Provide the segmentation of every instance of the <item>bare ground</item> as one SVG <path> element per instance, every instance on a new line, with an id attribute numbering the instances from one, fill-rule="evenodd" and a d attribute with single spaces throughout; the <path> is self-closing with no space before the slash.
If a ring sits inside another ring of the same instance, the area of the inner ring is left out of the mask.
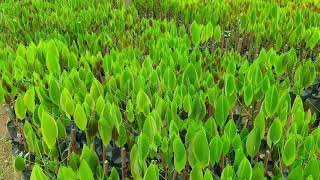
<path id="1" fill-rule="evenodd" d="M 14 171 L 14 158 L 12 154 L 12 148 L 11 143 L 7 129 L 6 125 L 9 119 L 8 113 L 6 108 L 8 107 L 0 104 L 0 180 L 12 180 L 19 179 L 19 175 Z"/>

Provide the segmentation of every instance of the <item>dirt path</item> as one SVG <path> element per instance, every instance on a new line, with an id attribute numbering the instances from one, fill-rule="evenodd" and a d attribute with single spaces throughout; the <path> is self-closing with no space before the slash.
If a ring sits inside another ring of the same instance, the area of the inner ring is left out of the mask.
<path id="1" fill-rule="evenodd" d="M 11 143 L 9 140 L 9 135 L 6 126 L 8 119 L 7 107 L 3 105 L 0 105 L 0 180 L 10 180 L 19 179 L 15 173 L 14 171 L 13 160 L 12 150 Z"/>

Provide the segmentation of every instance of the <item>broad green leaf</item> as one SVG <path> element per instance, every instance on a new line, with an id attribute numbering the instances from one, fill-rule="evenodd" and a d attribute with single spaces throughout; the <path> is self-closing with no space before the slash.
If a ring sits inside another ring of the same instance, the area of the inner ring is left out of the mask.
<path id="1" fill-rule="evenodd" d="M 94 177 L 92 172 L 87 162 L 85 161 L 87 160 L 82 160 L 78 171 L 78 175 L 80 179 L 81 180 L 94 180 Z"/>
<path id="2" fill-rule="evenodd" d="M 204 118 L 206 114 L 206 107 L 204 102 L 201 97 L 202 96 L 197 96 L 195 97 L 194 98 L 194 99 L 192 103 L 192 112 L 190 116 L 190 118 L 196 119 L 197 120 L 202 121 L 203 117 Z"/>
<path id="3" fill-rule="evenodd" d="M 213 177 L 209 169 L 206 169 L 203 179 L 206 180 L 213 180 Z"/>
<path id="4" fill-rule="evenodd" d="M 56 122 L 58 130 L 58 137 L 61 141 L 61 138 L 63 141 L 66 137 L 66 131 L 65 126 L 62 122 L 61 119 L 58 119 Z"/>
<path id="5" fill-rule="evenodd" d="M 191 25 L 190 28 L 191 33 L 192 41 L 194 45 L 198 45 L 200 42 L 201 30 L 202 28 L 200 24 L 199 26 L 195 20 L 194 20 Z"/>
<path id="6" fill-rule="evenodd" d="M 25 159 L 22 157 L 18 155 L 17 155 L 15 159 L 14 166 L 15 166 L 15 170 L 19 171 L 17 172 L 22 172 L 25 168 L 26 166 Z"/>
<path id="7" fill-rule="evenodd" d="M 144 134 L 148 136 L 149 140 L 151 140 L 150 144 L 151 143 L 152 143 L 157 128 L 156 127 L 155 121 L 151 115 L 149 115 L 146 119 L 143 125 L 143 130 L 142 130 Z"/>
<path id="8" fill-rule="evenodd" d="M 33 87 L 29 89 L 28 89 L 25 94 L 23 99 L 24 101 L 24 103 L 28 110 L 33 113 L 35 108 L 35 92 Z"/>
<path id="9" fill-rule="evenodd" d="M 285 144 L 285 145 L 282 151 L 282 160 L 286 166 L 288 166 L 292 164 L 296 158 L 296 146 L 295 139 L 294 137 L 290 137 Z"/>
<path id="10" fill-rule="evenodd" d="M 40 166 L 38 166 L 40 165 L 36 163 L 33 168 L 31 173 L 30 180 L 48 180 L 47 176 L 44 174 Z"/>
<path id="11" fill-rule="evenodd" d="M 190 180 L 203 180 L 203 173 L 202 169 L 198 166 L 194 166 L 196 167 L 193 167 L 190 173 Z"/>
<path id="12" fill-rule="evenodd" d="M 229 113 L 229 106 L 227 97 L 224 95 L 220 95 L 216 103 L 215 109 L 216 107 L 215 115 L 215 119 L 218 125 L 222 128 L 224 125 L 226 121 L 227 117 Z"/>
<path id="13" fill-rule="evenodd" d="M 100 118 L 100 119 L 98 123 L 98 128 L 99 134 L 104 146 L 106 147 L 109 143 L 111 139 L 112 135 L 113 126 L 108 122 L 109 121 L 103 118 Z"/>
<path id="14" fill-rule="evenodd" d="M 27 109 L 25 105 L 24 104 L 23 98 L 22 95 L 19 95 L 17 99 L 16 98 L 15 107 L 15 113 L 17 118 L 21 120 L 25 118 Z"/>
<path id="15" fill-rule="evenodd" d="M 221 29 L 222 28 L 218 25 L 217 25 L 214 30 L 214 40 L 218 42 L 220 42 L 222 34 Z"/>
<path id="16" fill-rule="evenodd" d="M 312 176 L 314 180 L 315 179 L 319 179 L 320 178 L 319 169 L 320 167 L 319 160 L 315 159 L 317 158 L 312 157 L 309 161 L 304 170 L 304 177 L 307 178 L 308 176 Z"/>
<path id="17" fill-rule="evenodd" d="M 213 165 L 214 165 L 219 162 L 220 158 L 222 153 L 223 143 L 220 137 L 218 136 L 217 136 L 213 138 L 210 143 L 210 160 L 212 164 Z"/>
<path id="18" fill-rule="evenodd" d="M 211 22 L 209 21 L 207 25 L 206 26 L 205 25 L 202 33 L 203 39 L 204 41 L 208 41 L 210 37 L 211 38 L 213 34 L 213 27 Z"/>
<path id="19" fill-rule="evenodd" d="M 138 143 L 137 141 L 138 148 L 138 152 L 140 159 L 145 160 L 147 157 L 149 153 L 149 146 L 150 146 L 149 142 L 149 138 L 143 133 L 141 133 L 138 138 Z"/>
<path id="20" fill-rule="evenodd" d="M 198 74 L 196 68 L 193 63 L 189 63 L 186 67 L 183 74 L 183 81 L 186 85 L 190 85 L 189 84 L 195 85 L 195 84 L 198 80 Z"/>
<path id="21" fill-rule="evenodd" d="M 69 89 L 64 88 L 61 94 L 60 99 L 60 105 L 62 109 L 66 114 L 70 116 L 74 114 L 75 107 L 74 102 L 70 93 L 68 90 Z"/>
<path id="22" fill-rule="evenodd" d="M 47 112 L 43 112 L 42 114 L 41 125 L 41 130 L 44 140 L 47 145 L 49 149 L 54 149 L 57 137 L 58 137 L 58 130 L 56 122 L 51 115 L 50 116 Z"/>
<path id="23" fill-rule="evenodd" d="M 233 180 L 235 175 L 232 166 L 228 165 L 223 169 L 223 170 L 221 174 L 221 180 Z"/>
<path id="24" fill-rule="evenodd" d="M 134 108 L 132 103 L 130 99 L 127 103 L 127 105 L 126 110 L 128 119 L 131 124 L 135 119 L 134 112 Z"/>
<path id="25" fill-rule="evenodd" d="M 229 95 L 233 94 L 236 89 L 235 79 L 233 75 L 227 75 L 225 85 L 225 91 L 226 95 L 231 96 Z"/>
<path id="26" fill-rule="evenodd" d="M 76 173 L 74 172 L 72 168 L 63 166 L 59 168 L 59 173 L 58 171 L 57 179 L 62 180 L 73 180 L 77 179 Z"/>
<path id="27" fill-rule="evenodd" d="M 80 130 L 84 131 L 86 129 L 87 125 L 87 117 L 85 112 L 83 108 L 80 104 L 77 104 L 76 107 L 74 115 L 74 119 L 75 123 Z"/>
<path id="28" fill-rule="evenodd" d="M 230 119 L 227 123 L 224 129 L 224 133 L 228 138 L 230 142 L 232 142 L 237 133 L 237 129 L 236 125 L 232 119 Z"/>
<path id="29" fill-rule="evenodd" d="M 143 113 L 146 117 L 149 114 L 151 105 L 151 102 L 147 94 L 141 89 L 140 89 L 137 95 L 136 103 L 137 107 L 136 105 L 136 111 L 139 113 Z"/>
<path id="30" fill-rule="evenodd" d="M 288 176 L 288 180 L 303 180 L 304 173 L 302 167 L 300 166 L 298 166 L 296 167 L 290 171 L 289 175 Z"/>
<path id="31" fill-rule="evenodd" d="M 163 82 L 166 89 L 166 90 L 173 91 L 174 91 L 174 89 L 176 85 L 176 76 L 174 72 L 173 72 L 171 68 L 168 67 L 164 73 Z"/>
<path id="32" fill-rule="evenodd" d="M 191 144 L 193 156 L 196 158 L 196 165 L 201 168 L 208 166 L 210 158 L 210 151 L 206 136 L 205 130 L 203 129 L 201 129 L 201 130 L 197 132 L 193 140 L 192 139 L 192 144 Z"/>
<path id="33" fill-rule="evenodd" d="M 258 151 L 259 151 L 261 142 L 260 139 L 260 134 L 258 129 L 256 128 L 254 128 L 249 134 L 246 141 L 246 149 L 248 154 L 252 159 L 255 156 Z"/>
<path id="34" fill-rule="evenodd" d="M 49 94 L 51 101 L 55 104 L 59 106 L 60 102 L 60 89 L 57 81 L 52 77 L 51 78 L 49 84 Z"/>
<path id="35" fill-rule="evenodd" d="M 260 112 L 256 117 L 254 121 L 254 128 L 255 128 L 259 129 L 260 137 L 260 139 L 263 139 L 265 134 L 265 116 L 263 112 Z"/>
<path id="36" fill-rule="evenodd" d="M 179 137 L 177 137 L 173 142 L 174 161 L 174 165 L 177 172 L 179 173 L 184 169 L 186 162 L 186 151 L 184 145 Z"/>
<path id="37" fill-rule="evenodd" d="M 100 118 L 102 116 L 103 114 L 103 113 L 105 105 L 105 101 L 103 97 L 104 96 L 99 96 L 99 97 L 96 102 L 96 111 Z"/>
<path id="38" fill-rule="evenodd" d="M 271 143 L 273 144 L 277 144 L 280 140 L 282 136 L 282 124 L 281 122 L 278 118 L 274 120 L 269 129 L 267 136 L 270 140 L 270 144 L 268 141 L 268 144 L 271 148 Z"/>
<path id="39" fill-rule="evenodd" d="M 255 165 L 253 169 L 253 172 L 252 179 L 256 179 L 267 180 L 266 176 L 265 178 L 264 176 L 265 168 L 264 170 L 264 165 L 261 161 L 256 164 Z"/>
<path id="40" fill-rule="evenodd" d="M 264 103 L 264 107 L 266 112 L 269 117 L 273 116 L 275 113 L 276 111 L 277 113 L 278 106 L 279 100 L 278 102 L 279 93 L 277 87 L 274 85 L 270 87 L 266 93 Z"/>
<path id="41" fill-rule="evenodd" d="M 120 180 L 119 175 L 115 167 L 112 167 L 109 179 L 112 180 Z"/>
<path id="42" fill-rule="evenodd" d="M 55 74 L 60 74 L 61 69 L 60 71 L 59 56 L 59 52 L 54 41 L 52 40 L 47 44 L 46 53 L 46 65 L 50 73 Z"/>
<path id="43" fill-rule="evenodd" d="M 144 175 L 143 180 L 148 180 L 150 179 L 155 180 L 159 180 L 159 167 L 158 169 L 157 165 L 153 164 L 151 164 L 147 169 Z"/>
<path id="44" fill-rule="evenodd" d="M 252 168 L 250 163 L 248 159 L 247 158 L 243 158 L 243 160 L 241 162 L 237 171 L 237 175 L 238 179 L 249 180 L 253 179 L 252 178 Z"/>
<path id="45" fill-rule="evenodd" d="M 252 103 L 253 97 L 253 88 L 251 83 L 249 82 L 250 83 L 246 83 L 244 87 L 244 101 L 246 106 L 248 106 Z"/>

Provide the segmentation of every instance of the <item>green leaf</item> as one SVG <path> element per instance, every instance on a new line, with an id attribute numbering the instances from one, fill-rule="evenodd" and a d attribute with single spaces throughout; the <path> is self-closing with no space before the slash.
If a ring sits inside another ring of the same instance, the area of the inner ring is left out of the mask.
<path id="1" fill-rule="evenodd" d="M 84 131 L 86 129 L 87 125 L 87 117 L 85 112 L 83 108 L 80 104 L 77 104 L 76 107 L 74 115 L 74 119 L 75 123 L 80 130 Z"/>
<path id="2" fill-rule="evenodd" d="M 140 89 L 137 95 L 136 104 L 137 105 L 136 108 L 137 113 L 143 113 L 146 117 L 149 114 L 151 105 L 151 102 L 147 94 L 141 89 Z"/>
<path id="3" fill-rule="evenodd" d="M 286 142 L 284 147 L 282 151 L 282 160 L 286 166 L 287 166 L 291 165 L 294 161 L 296 157 L 296 148 L 295 139 L 294 137 L 290 137 L 287 142 Z"/>
<path id="4" fill-rule="evenodd" d="M 213 180 L 213 177 L 209 169 L 206 169 L 203 179 L 206 180 Z"/>
<path id="5" fill-rule="evenodd" d="M 213 33 L 213 27 L 211 22 L 209 20 L 208 24 L 204 27 L 203 33 L 202 31 L 203 35 L 203 40 L 206 41 L 207 41 L 212 37 Z"/>
<path id="6" fill-rule="evenodd" d="M 43 112 L 42 114 L 41 125 L 41 130 L 44 140 L 47 145 L 49 149 L 54 149 L 57 137 L 58 137 L 58 130 L 57 125 L 55 121 L 47 112 Z"/>
<path id="7" fill-rule="evenodd" d="M 23 99 L 24 101 L 24 103 L 28 110 L 33 113 L 35 108 L 35 91 L 33 87 L 29 89 L 28 89 L 25 94 Z"/>
<path id="8" fill-rule="evenodd" d="M 72 168 L 63 166 L 62 165 L 59 169 L 58 176 L 57 174 L 57 179 L 62 180 L 71 180 L 78 179 L 75 177 L 77 177 L 75 172 L 74 172 Z"/>
<path id="9" fill-rule="evenodd" d="M 217 25 L 214 30 L 214 40 L 218 42 L 220 42 L 222 34 L 221 29 L 222 28 L 218 25 Z"/>
<path id="10" fill-rule="evenodd" d="M 296 167 L 290 171 L 289 175 L 288 176 L 288 180 L 303 180 L 304 173 L 302 167 L 300 166 L 298 166 Z"/>
<path id="11" fill-rule="evenodd" d="M 24 104 L 23 98 L 22 95 L 19 95 L 17 99 L 16 98 L 15 109 L 15 113 L 17 118 L 21 120 L 25 118 L 27 109 L 26 108 Z"/>
<path id="12" fill-rule="evenodd" d="M 270 139 L 270 144 L 268 141 L 268 144 L 271 148 L 271 143 L 276 144 L 279 142 L 282 136 L 282 124 L 281 122 L 278 118 L 274 120 L 270 127 L 267 135 L 268 139 Z"/>
<path id="13" fill-rule="evenodd" d="M 179 173 L 184 169 L 186 162 L 186 151 L 184 145 L 179 137 L 176 137 L 174 141 L 173 142 L 174 161 L 174 165 L 177 172 Z"/>
<path id="14" fill-rule="evenodd" d="M 147 157 L 149 153 L 149 146 L 150 146 L 149 142 L 149 138 L 143 133 L 141 133 L 138 138 L 138 143 L 137 141 L 138 148 L 138 152 L 140 159 L 145 160 Z"/>
<path id="15" fill-rule="evenodd" d="M 70 93 L 68 90 L 69 89 L 64 88 L 62 91 L 60 98 L 60 105 L 63 111 L 69 116 L 73 115 L 74 113 L 75 107 L 74 102 Z"/>
<path id="16" fill-rule="evenodd" d="M 198 80 L 198 74 L 196 69 L 193 63 L 189 63 L 185 69 L 183 75 L 183 82 L 187 85 L 191 84 L 194 85 Z"/>
<path id="17" fill-rule="evenodd" d="M 195 20 L 194 20 L 191 25 L 190 28 L 191 33 L 192 41 L 194 45 L 198 45 L 200 43 L 201 29 L 202 28 L 200 24 L 199 26 Z"/>
<path id="18" fill-rule="evenodd" d="M 232 119 L 230 119 L 227 123 L 224 129 L 224 133 L 228 138 L 230 142 L 232 142 L 237 133 L 237 129 L 236 125 Z"/>
<path id="19" fill-rule="evenodd" d="M 221 180 L 233 180 L 234 178 L 234 171 L 232 167 L 233 166 L 227 165 L 223 170 L 221 174 Z"/>
<path id="20" fill-rule="evenodd" d="M 132 103 L 130 99 L 127 103 L 126 111 L 128 116 L 127 116 L 130 123 L 132 123 L 135 119 L 134 112 L 134 108 Z"/>
<path id="21" fill-rule="evenodd" d="M 196 167 L 193 167 L 190 173 L 190 180 L 203 180 L 203 173 L 202 169 L 198 166 L 194 166 Z"/>
<path id="22" fill-rule="evenodd" d="M 227 96 L 229 96 L 234 93 L 234 92 L 236 89 L 236 87 L 234 75 L 229 74 L 228 76 L 227 74 L 225 85 L 225 92 Z"/>
<path id="23" fill-rule="evenodd" d="M 216 107 L 215 115 L 215 119 L 219 127 L 223 127 L 226 121 L 227 117 L 229 113 L 229 107 L 228 100 L 226 96 L 222 94 L 218 99 L 216 103 L 215 109 Z"/>
<path id="24" fill-rule="evenodd" d="M 61 73 L 59 61 L 59 52 L 54 41 L 52 40 L 47 44 L 46 53 L 46 65 L 50 73 L 55 74 L 59 74 Z"/>
<path id="25" fill-rule="evenodd" d="M 120 180 L 119 175 L 115 167 L 112 167 L 111 172 L 109 179 L 112 180 Z"/>
<path id="26" fill-rule="evenodd" d="M 308 176 L 312 176 L 314 180 L 315 179 L 319 179 L 320 178 L 319 169 L 320 167 L 319 160 L 318 160 L 314 157 L 312 157 L 309 161 L 304 170 L 304 177 L 307 178 Z"/>
<path id="27" fill-rule="evenodd" d="M 176 76 L 175 74 L 169 66 L 164 73 L 163 82 L 166 89 L 166 90 L 173 91 L 176 85 Z"/>
<path id="28" fill-rule="evenodd" d="M 144 134 L 148 136 L 149 140 L 153 141 L 154 136 L 156 132 L 156 126 L 154 118 L 150 115 L 149 115 L 145 121 L 143 125 L 143 130 L 142 130 Z M 152 143 L 151 141 L 150 143 Z"/>
<path id="29" fill-rule="evenodd" d="M 253 171 L 252 179 L 256 179 L 267 180 L 267 179 L 268 178 L 264 177 L 264 173 L 265 171 L 264 166 L 262 162 L 259 162 L 254 166 Z"/>
<path id="30" fill-rule="evenodd" d="M 218 136 L 216 136 L 211 140 L 210 145 L 210 160 L 212 164 L 213 165 L 214 165 L 219 162 L 222 152 L 223 147 L 223 143 L 220 137 Z"/>
<path id="31" fill-rule="evenodd" d="M 279 93 L 277 87 L 274 85 L 270 87 L 266 93 L 265 99 L 264 102 L 264 107 L 267 114 L 270 117 L 277 111 L 278 107 L 278 101 Z"/>
<path id="32" fill-rule="evenodd" d="M 51 78 L 49 82 L 49 95 L 51 99 L 52 102 L 58 106 L 59 106 L 60 102 L 60 90 L 57 80 L 52 77 Z"/>
<path id="33" fill-rule="evenodd" d="M 26 167 L 25 159 L 22 157 L 18 155 L 19 156 L 16 156 L 14 164 L 15 165 L 15 169 L 19 172 L 22 172 Z"/>
<path id="34" fill-rule="evenodd" d="M 99 122 L 98 123 L 98 129 L 100 137 L 102 140 L 104 146 L 107 147 L 107 146 L 110 142 L 111 141 L 113 126 L 108 122 L 109 121 L 103 118 L 100 118 Z"/>
<path id="35" fill-rule="evenodd" d="M 265 134 L 265 116 L 263 112 L 260 112 L 256 117 L 254 121 L 254 128 L 255 128 L 259 129 L 260 137 L 260 139 L 263 139 Z"/>
<path id="36" fill-rule="evenodd" d="M 191 118 L 195 119 L 196 120 L 203 121 L 201 120 L 205 117 L 206 113 L 206 107 L 204 102 L 201 97 L 201 96 L 197 95 L 199 96 L 194 97 L 194 99 L 192 103 L 192 111 L 190 117 Z"/>
<path id="37" fill-rule="evenodd" d="M 33 168 L 31 173 L 30 180 L 48 180 L 48 179 L 44 173 L 43 172 L 40 166 L 38 166 L 40 165 L 36 163 Z"/>
<path id="38" fill-rule="evenodd" d="M 96 111 L 100 118 L 102 116 L 103 114 L 103 113 L 105 105 L 105 101 L 103 97 L 104 96 L 99 96 L 99 97 L 96 102 Z"/>
<path id="39" fill-rule="evenodd" d="M 144 175 L 143 180 L 150 180 L 148 179 L 152 180 L 150 179 L 155 180 L 159 180 L 159 170 L 157 166 L 158 165 L 152 164 L 147 168 L 147 169 Z"/>
<path id="40" fill-rule="evenodd" d="M 240 164 L 238 169 L 237 174 L 238 179 L 249 180 L 253 179 L 252 178 L 252 168 L 250 163 L 248 159 L 247 158 L 243 158 L 243 159 Z"/>
<path id="41" fill-rule="evenodd" d="M 66 136 L 66 130 L 64 125 L 60 119 L 59 118 L 56 122 L 58 130 L 58 138 L 64 140 Z"/>
<path id="42" fill-rule="evenodd" d="M 248 106 L 252 103 L 253 97 L 253 90 L 252 83 L 248 82 L 250 83 L 246 83 L 244 89 L 244 101 L 246 106 Z"/>
<path id="43" fill-rule="evenodd" d="M 259 151 L 261 142 L 260 139 L 260 134 L 258 129 L 256 128 L 254 128 L 249 134 L 246 141 L 246 149 L 248 154 L 252 159 L 255 156 L 258 151 Z"/>
<path id="44" fill-rule="evenodd" d="M 200 167 L 201 168 L 208 166 L 210 158 L 210 151 L 206 136 L 205 130 L 204 129 L 200 129 L 202 130 L 198 131 L 193 139 L 191 146 L 193 155 L 195 157 L 196 161 L 196 165 Z"/>
<path id="45" fill-rule="evenodd" d="M 78 175 L 80 179 L 81 180 L 94 180 L 94 177 L 92 172 L 87 162 L 85 161 L 87 160 L 82 160 L 78 171 Z"/>

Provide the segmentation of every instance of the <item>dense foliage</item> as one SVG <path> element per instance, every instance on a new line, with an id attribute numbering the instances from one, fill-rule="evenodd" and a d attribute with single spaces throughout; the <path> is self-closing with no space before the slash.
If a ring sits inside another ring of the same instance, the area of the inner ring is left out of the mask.
<path id="1" fill-rule="evenodd" d="M 19 150 L 15 163 L 16 169 L 30 175 L 31 180 L 46 179 L 147 179 L 268 179 L 320 179 L 320 139 L 319 116 L 320 100 L 318 96 L 320 64 L 320 3 L 316 0 L 278 2 L 254 0 L 225 1 L 221 0 L 201 1 L 155 1 L 145 0 L 129 1 L 67 0 L 47 1 L 9 0 L 0 4 L 0 101 L 9 104 L 14 111 L 14 123 L 19 135 Z"/>

